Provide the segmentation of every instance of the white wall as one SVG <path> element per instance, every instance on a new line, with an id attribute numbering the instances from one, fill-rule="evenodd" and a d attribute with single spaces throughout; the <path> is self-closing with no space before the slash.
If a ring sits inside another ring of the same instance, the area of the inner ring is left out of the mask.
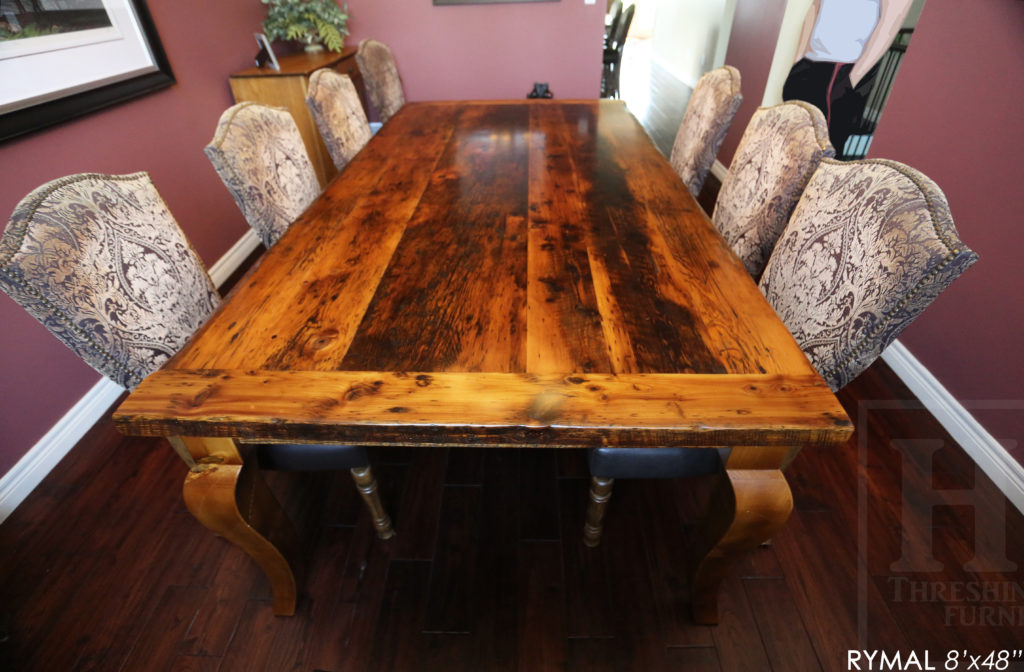
<path id="1" fill-rule="evenodd" d="M 722 64 L 732 22 L 732 13 L 735 8 L 735 0 L 658 0 L 654 20 L 652 47 L 653 58 L 663 67 L 687 85 L 694 86 L 703 73 Z"/>
<path id="2" fill-rule="evenodd" d="M 790 0 L 787 5 L 779 35 L 777 46 L 769 74 L 763 99 L 761 105 L 770 106 L 782 103 L 782 88 L 796 58 L 796 53 L 803 23 L 813 0 Z"/>

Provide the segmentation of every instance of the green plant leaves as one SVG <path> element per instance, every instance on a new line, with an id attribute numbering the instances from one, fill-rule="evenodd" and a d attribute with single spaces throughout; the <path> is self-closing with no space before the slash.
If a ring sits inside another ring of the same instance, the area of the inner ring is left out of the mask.
<path id="1" fill-rule="evenodd" d="M 347 25 L 347 3 L 343 11 L 334 0 L 262 0 L 263 4 L 268 4 L 268 14 L 263 23 L 263 31 L 270 40 L 296 40 L 308 44 L 323 43 L 326 48 L 332 51 L 341 51 L 344 43 L 344 36 L 348 34 Z"/>

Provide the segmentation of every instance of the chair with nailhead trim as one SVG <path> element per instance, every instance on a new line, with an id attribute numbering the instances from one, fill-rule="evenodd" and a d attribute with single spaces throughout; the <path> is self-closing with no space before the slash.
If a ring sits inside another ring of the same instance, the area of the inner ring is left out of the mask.
<path id="1" fill-rule="evenodd" d="M 310 75 L 306 102 L 322 138 L 337 169 L 341 171 L 371 138 L 372 133 L 356 89 L 350 77 L 324 67 Z"/>
<path id="2" fill-rule="evenodd" d="M 870 365 L 932 301 L 979 258 L 960 241 L 944 195 L 935 183 L 913 168 L 888 160 L 837 161 L 825 158 L 813 174 L 771 256 L 760 281 L 761 290 L 833 392 L 839 390 Z M 719 449 L 631 448 L 599 448 L 589 451 L 592 484 L 584 536 L 585 544 L 595 547 L 601 538 L 603 517 L 615 478 L 669 478 L 710 474 L 721 468 Z"/>
<path id="3" fill-rule="evenodd" d="M 388 46 L 372 39 L 365 39 L 360 42 L 355 57 L 371 103 L 376 111 L 381 123 L 385 123 L 401 109 L 405 102 L 404 87 L 392 52 Z"/>
<path id="4" fill-rule="evenodd" d="M 320 194 L 320 185 L 296 123 L 288 110 L 248 101 L 231 106 L 221 115 L 213 138 L 204 151 L 249 224 L 267 248 L 271 247 Z"/>
<path id="5" fill-rule="evenodd" d="M 18 204 L 0 240 L 0 288 L 95 370 L 125 388 L 133 389 L 183 347 L 190 337 L 215 312 L 221 300 L 200 260 L 146 173 L 141 172 L 127 175 L 77 174 L 55 180 L 35 189 Z M 259 444 L 252 447 L 261 465 L 271 469 L 304 470 L 349 469 L 372 515 L 381 539 L 393 535 L 390 520 L 383 511 L 363 446 L 306 444 Z"/>
<path id="6" fill-rule="evenodd" d="M 943 193 L 934 182 L 915 169 L 895 161 L 879 160 L 840 161 L 824 159 L 805 189 L 766 267 L 758 285 L 810 360 L 833 390 L 839 390 L 867 368 L 923 310 L 979 257 L 960 240 Z"/>
<path id="7" fill-rule="evenodd" d="M 669 161 L 695 198 L 700 192 L 742 100 L 740 72 L 735 68 L 727 65 L 708 72 L 701 77 L 692 93 L 675 139 Z"/>

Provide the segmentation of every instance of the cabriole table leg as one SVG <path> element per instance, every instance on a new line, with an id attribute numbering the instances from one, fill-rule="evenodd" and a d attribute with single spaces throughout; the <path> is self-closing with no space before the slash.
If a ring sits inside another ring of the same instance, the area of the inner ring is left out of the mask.
<path id="1" fill-rule="evenodd" d="M 718 592 L 721 581 L 738 559 L 775 534 L 787 521 L 793 506 L 792 495 L 780 468 L 788 452 L 787 448 L 735 447 L 728 460 L 725 471 L 719 478 L 709 504 L 708 514 L 697 532 L 690 559 L 692 607 L 695 621 L 702 624 L 716 624 L 718 620 Z"/>
<path id="2" fill-rule="evenodd" d="M 294 615 L 297 599 L 298 537 L 287 515 L 266 484 L 256 464 L 243 464 L 236 446 L 233 454 L 224 442 L 235 443 L 229 439 L 197 439 L 190 437 L 181 441 L 195 460 L 195 465 L 185 479 L 183 494 L 186 506 L 200 523 L 245 551 L 262 569 L 271 585 L 274 615 Z"/>

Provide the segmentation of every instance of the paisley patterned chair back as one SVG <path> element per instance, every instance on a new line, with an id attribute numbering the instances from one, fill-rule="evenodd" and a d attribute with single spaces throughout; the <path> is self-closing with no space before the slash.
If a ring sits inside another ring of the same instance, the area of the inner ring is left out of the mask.
<path id="1" fill-rule="evenodd" d="M 818 107 L 801 101 L 791 101 L 772 107 L 758 109 L 751 118 L 729 167 L 729 173 L 723 182 L 713 214 L 713 221 L 753 277 L 759 278 L 770 255 L 809 179 L 824 157 L 833 157 L 836 153 L 829 141 L 827 123 Z"/>
<path id="2" fill-rule="evenodd" d="M 741 80 L 740 73 L 736 68 L 727 65 L 711 71 L 702 76 L 694 89 L 675 139 L 670 162 L 694 196 L 699 194 L 742 99 L 740 90 Z"/>
<path id="3" fill-rule="evenodd" d="M 952 281 L 977 260 L 977 255 L 960 241 L 944 195 L 930 179 L 913 169 L 894 161 L 868 160 L 845 162 L 825 159 L 810 180 L 772 254 L 760 282 L 760 288 L 810 360 L 834 391 L 844 386 L 870 365 L 882 352 Z"/>
<path id="4" fill-rule="evenodd" d="M 368 95 L 382 123 L 386 123 L 405 103 L 403 85 L 392 53 L 389 47 L 372 39 L 364 39 L 360 43 L 355 57 L 364 81 Z"/>
<path id="5" fill-rule="evenodd" d="M 349 76 L 324 68 L 314 72 L 310 78 L 306 99 L 306 103 L 311 113 L 336 167 L 340 171 L 369 140 L 371 136 L 371 131 L 356 89 Z"/>
<path id="6" fill-rule="evenodd" d="M 94 369 L 126 388 L 133 388 L 177 352 L 218 306 L 220 299 L 204 267 L 145 172 L 119 176 L 80 173 L 50 182 L 29 193 L 16 207 L 0 241 L 0 287 Z"/>
<path id="7" fill-rule="evenodd" d="M 256 232 L 266 247 L 272 246 L 320 193 L 320 186 L 299 131 L 290 113 L 286 109 L 270 107 L 251 102 L 243 102 L 229 108 L 222 114 L 212 141 L 204 150 L 218 174 L 232 195 L 249 224 Z"/>

